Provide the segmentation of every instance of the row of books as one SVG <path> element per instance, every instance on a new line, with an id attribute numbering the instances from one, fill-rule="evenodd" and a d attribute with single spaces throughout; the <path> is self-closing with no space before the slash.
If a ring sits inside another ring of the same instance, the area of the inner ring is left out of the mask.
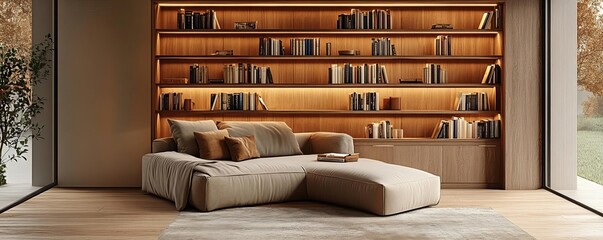
<path id="1" fill-rule="evenodd" d="M 486 70 L 482 79 L 482 84 L 496 84 L 501 82 L 501 69 L 500 65 L 496 64 L 492 64 L 488 66 L 487 66 Z"/>
<path id="2" fill-rule="evenodd" d="M 428 84 L 443 84 L 448 82 L 447 79 L 447 73 L 445 69 L 439 64 L 427 63 L 423 69 L 423 83 Z"/>
<path id="3" fill-rule="evenodd" d="M 268 109 L 264 101 L 260 95 L 254 92 L 225 93 L 224 92 L 220 93 L 210 93 L 210 111 L 219 110 L 221 111 L 226 110 L 232 110 L 253 111 L 260 110 L 260 106 L 264 110 L 268 110 Z"/>
<path id="4" fill-rule="evenodd" d="M 349 109 L 353 111 L 380 111 L 380 98 L 378 92 L 370 92 L 360 93 L 354 92 L 349 95 Z"/>
<path id="5" fill-rule="evenodd" d="M 337 21 L 337 29 L 392 29 L 392 18 L 389 9 L 383 10 L 379 9 L 375 9 L 368 11 L 362 11 L 358 9 L 351 9 L 350 14 L 339 14 Z"/>
<path id="6" fill-rule="evenodd" d="M 198 64 L 194 64 L 189 67 L 189 74 L 190 84 L 203 84 L 208 83 L 209 79 L 209 70 L 207 66 L 201 66 Z"/>
<path id="7" fill-rule="evenodd" d="M 224 65 L 223 73 L 224 79 L 224 83 L 231 84 L 272 84 L 273 80 L 272 73 L 269 67 L 255 66 L 257 65 L 246 63 L 236 63 Z"/>
<path id="8" fill-rule="evenodd" d="M 206 10 L 206 12 L 198 12 L 184 9 L 180 9 L 177 14 L 177 25 L 178 29 L 221 29 L 216 14 L 215 10 Z"/>
<path id="9" fill-rule="evenodd" d="M 502 5 L 498 5 L 494 11 L 492 11 L 484 13 L 478 27 L 478 29 L 502 29 L 503 24 L 502 13 Z"/>
<path id="10" fill-rule="evenodd" d="M 446 35 L 438 35 L 434 41 L 434 51 L 436 56 L 452 56 L 451 37 L 447 35 Z"/>
<path id="11" fill-rule="evenodd" d="M 391 39 L 388 37 L 383 37 L 379 38 L 373 38 L 372 40 L 371 51 L 373 56 L 395 56 L 396 54 L 396 50 L 394 44 L 391 43 Z"/>
<path id="12" fill-rule="evenodd" d="M 282 40 L 268 37 L 261 37 L 263 38 L 259 38 L 259 55 L 262 56 L 278 56 L 285 55 L 285 52 Z"/>
<path id="13" fill-rule="evenodd" d="M 333 63 L 328 71 L 329 76 L 328 77 L 330 84 L 376 84 L 389 83 L 386 67 L 384 65 L 376 64 L 366 64 L 355 66 L 349 63 L 346 63 L 342 66 Z"/>
<path id="14" fill-rule="evenodd" d="M 174 111 L 183 110 L 183 101 L 184 101 L 182 92 L 170 92 L 166 93 L 161 93 L 159 99 L 159 110 L 162 111 Z"/>
<path id="15" fill-rule="evenodd" d="M 474 121 L 468 121 L 461 117 L 454 117 L 450 120 L 441 120 L 434 130 L 431 138 L 458 139 L 474 139 L 483 138 L 487 139 L 494 138 L 500 138 L 500 120 L 496 120 L 490 119 Z"/>
<path id="16" fill-rule="evenodd" d="M 456 110 L 461 111 L 486 111 L 490 110 L 490 105 L 487 93 L 483 92 L 464 93 L 460 92 L 455 104 Z"/>
<path id="17" fill-rule="evenodd" d="M 290 40 L 290 54 L 294 56 L 316 56 L 320 55 L 320 38 L 293 38 L 291 39 Z"/>
<path id="18" fill-rule="evenodd" d="M 394 129 L 393 126 L 389 120 L 382 120 L 382 121 L 370 123 L 365 128 L 365 135 L 367 138 L 380 139 L 378 138 L 384 139 L 403 138 L 403 129 Z"/>

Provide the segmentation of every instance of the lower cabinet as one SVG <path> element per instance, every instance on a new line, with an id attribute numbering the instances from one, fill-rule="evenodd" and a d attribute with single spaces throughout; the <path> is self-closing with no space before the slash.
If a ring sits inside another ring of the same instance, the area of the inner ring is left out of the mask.
<path id="1" fill-rule="evenodd" d="M 374 159 L 390 163 L 422 170 L 441 177 L 442 186 L 446 188 L 502 188 L 502 172 L 503 166 L 501 160 L 500 148 L 497 140 L 457 140 L 439 141 L 415 139 L 394 139 L 390 140 L 374 139 L 355 139 L 355 151 L 359 153 L 361 157 Z"/>

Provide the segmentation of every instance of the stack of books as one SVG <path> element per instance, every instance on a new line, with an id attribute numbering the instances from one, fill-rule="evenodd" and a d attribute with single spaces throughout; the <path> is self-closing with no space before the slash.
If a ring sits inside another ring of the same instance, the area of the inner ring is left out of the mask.
<path id="1" fill-rule="evenodd" d="M 432 138 L 455 139 L 476 139 L 483 138 L 481 139 L 500 138 L 500 120 L 494 120 L 490 119 L 475 121 L 467 121 L 462 117 L 453 117 L 452 120 L 441 120 L 432 133 Z"/>
<path id="2" fill-rule="evenodd" d="M 451 42 L 451 37 L 447 35 L 438 35 L 434 41 L 434 51 L 436 56 L 450 56 L 452 55 Z"/>
<path id="3" fill-rule="evenodd" d="M 482 84 L 496 84 L 501 82 L 501 69 L 500 65 L 496 64 L 492 64 L 487 66 L 486 70 L 482 79 Z"/>
<path id="4" fill-rule="evenodd" d="M 358 9 L 351 9 L 351 14 L 339 14 L 337 21 L 337 29 L 392 29 L 392 18 L 389 9 L 383 10 L 378 9 L 374 9 L 369 11 L 362 11 Z"/>
<path id="5" fill-rule="evenodd" d="M 427 63 L 423 69 L 423 82 L 426 84 L 440 84 L 447 83 L 447 74 L 445 69 L 439 64 Z"/>
<path id="6" fill-rule="evenodd" d="M 478 29 L 502 29 L 503 24 L 502 13 L 502 5 L 498 5 L 494 11 L 492 11 L 484 13 L 478 27 Z"/>
<path id="7" fill-rule="evenodd" d="M 464 93 L 460 92 L 455 104 L 457 111 L 486 111 L 490 110 L 490 105 L 487 94 L 483 92 Z"/>
<path id="8" fill-rule="evenodd" d="M 379 105 L 380 99 L 378 92 L 370 92 L 362 93 L 352 92 L 349 97 L 349 109 L 352 111 L 380 111 L 380 103 Z"/>
<path id="9" fill-rule="evenodd" d="M 333 63 L 329 69 L 329 74 L 328 76 L 330 84 L 378 84 L 389 83 L 387 71 L 385 65 L 375 64 L 366 64 L 355 66 L 349 63 L 346 63 L 342 66 Z"/>
<path id="10" fill-rule="evenodd" d="M 394 130 L 392 125 L 390 121 L 388 120 L 382 120 L 384 121 L 369 123 L 365 129 L 365 133 L 367 138 L 377 139 L 381 138 L 382 139 L 389 139 L 393 138 L 393 134 Z M 402 138 L 402 135 L 397 137 Z M 395 134 L 398 135 L 400 134 Z"/>
<path id="11" fill-rule="evenodd" d="M 359 158 L 359 154 L 357 153 L 348 154 L 342 153 L 327 153 L 323 154 L 318 154 L 317 157 L 317 161 L 332 162 L 338 162 L 342 163 L 349 162 L 357 162 Z"/>
<path id="12" fill-rule="evenodd" d="M 391 43 L 391 40 L 388 36 L 387 38 L 383 37 L 381 38 L 372 38 L 372 43 L 371 47 L 372 51 L 372 56 L 395 56 L 396 54 L 396 50 L 394 44 Z"/>
<path id="13" fill-rule="evenodd" d="M 320 38 L 293 38 L 291 39 L 290 40 L 290 54 L 294 56 L 316 56 L 320 55 Z"/>
<path id="14" fill-rule="evenodd" d="M 210 93 L 210 111 L 219 110 L 234 110 L 251 111 L 260 110 L 258 106 L 258 102 L 263 110 L 268 110 L 268 109 L 264 101 L 260 95 L 254 92 L 224 93 L 225 92 L 220 93 Z"/>
<path id="15" fill-rule="evenodd" d="M 183 93 L 179 92 L 176 92 L 172 93 L 162 93 L 160 94 L 159 103 L 159 110 L 162 111 L 176 111 L 183 110 Z"/>
<path id="16" fill-rule="evenodd" d="M 262 37 L 263 38 L 259 38 L 259 55 L 262 56 L 278 56 L 285 55 L 285 52 L 284 47 L 282 43 L 282 41 L 283 40 L 270 38 Z"/>
<path id="17" fill-rule="evenodd" d="M 235 64 L 230 64 L 224 65 L 224 83 L 231 84 L 272 84 L 273 80 L 272 73 L 270 67 L 261 67 L 253 64 L 237 63 Z"/>
<path id="18" fill-rule="evenodd" d="M 190 83 L 193 84 L 203 84 L 208 82 L 209 76 L 209 71 L 207 66 L 201 66 L 198 64 L 194 64 L 189 67 L 189 71 Z"/>
<path id="19" fill-rule="evenodd" d="M 177 23 L 178 29 L 220 29 L 220 25 L 217 18 L 215 10 L 208 10 L 204 13 L 192 11 L 184 9 L 179 9 L 177 16 Z"/>

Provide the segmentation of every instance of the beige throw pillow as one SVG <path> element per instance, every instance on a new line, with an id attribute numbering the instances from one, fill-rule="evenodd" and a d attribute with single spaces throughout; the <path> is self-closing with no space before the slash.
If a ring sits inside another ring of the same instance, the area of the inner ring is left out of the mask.
<path id="1" fill-rule="evenodd" d="M 254 136 L 246 136 L 244 137 L 226 137 L 224 138 L 229 150 L 231 157 L 232 161 L 241 161 L 253 158 L 257 158 L 261 156 L 257 149 L 255 140 Z"/>
<path id="2" fill-rule="evenodd" d="M 233 137 L 254 136 L 256 141 L 257 147 L 261 157 L 287 156 L 292 155 L 298 155 L 303 154 L 301 150 L 294 134 L 290 128 L 283 122 L 249 122 L 227 121 L 220 121 L 218 124 L 218 128 L 228 130 L 230 136 Z"/>
<path id="3" fill-rule="evenodd" d="M 213 120 L 195 121 L 188 121 L 168 119 L 169 126 L 172 133 L 172 136 L 176 142 L 178 152 L 186 153 L 194 156 L 199 157 L 199 151 L 197 143 L 195 139 L 194 132 L 201 132 L 216 131 L 218 130 L 214 121 Z"/>
<path id="4" fill-rule="evenodd" d="M 224 138 L 229 136 L 227 130 L 216 130 L 218 131 L 204 132 L 194 132 L 195 139 L 198 145 L 200 158 L 210 160 L 230 160 L 231 158 L 229 151 Z"/>

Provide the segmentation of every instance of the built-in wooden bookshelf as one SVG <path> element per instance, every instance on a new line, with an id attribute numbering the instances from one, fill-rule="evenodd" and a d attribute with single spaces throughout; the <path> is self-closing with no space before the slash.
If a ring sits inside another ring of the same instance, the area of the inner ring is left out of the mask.
<path id="1" fill-rule="evenodd" d="M 426 1 L 314 1 L 306 2 L 284 1 L 160 1 L 153 0 L 152 106 L 153 138 L 170 136 L 167 118 L 193 120 L 197 119 L 263 121 L 284 121 L 296 132 L 327 131 L 348 133 L 358 140 L 357 147 L 368 156 L 373 156 L 369 146 L 378 145 L 374 150 L 379 151 L 384 142 L 391 142 L 393 146 L 404 145 L 398 149 L 427 145 L 434 148 L 423 148 L 442 152 L 455 144 L 463 145 L 464 153 L 471 155 L 471 147 L 494 146 L 495 150 L 474 152 L 482 157 L 495 156 L 496 160 L 488 163 L 486 171 L 483 164 L 472 170 L 482 173 L 497 172 L 494 176 L 487 177 L 487 182 L 463 182 L 463 178 L 447 177 L 449 185 L 458 186 L 500 187 L 503 182 L 500 165 L 504 150 L 501 139 L 454 139 L 431 139 L 432 133 L 441 120 L 459 116 L 471 121 L 483 119 L 501 119 L 504 102 L 503 75 L 499 84 L 481 84 L 487 65 L 497 64 L 504 68 L 504 29 L 478 29 L 483 14 L 505 4 L 501 2 L 450 1 L 430 3 Z M 223 66 L 234 62 L 270 67 L 274 84 L 181 84 L 163 83 L 162 78 L 189 78 L 189 65 L 196 64 L 208 66 L 210 79 L 221 79 Z M 328 71 L 331 64 L 379 64 L 386 67 L 389 82 L 377 84 L 329 84 Z M 391 14 L 391 29 L 335 29 L 338 14 L 348 14 L 353 7 L 362 10 L 389 9 Z M 256 92 L 263 98 L 269 110 L 245 111 L 210 111 L 210 93 Z M 349 111 L 349 93 L 378 92 L 381 98 L 397 97 L 401 99 L 401 110 Z M 177 29 L 177 15 L 180 8 L 195 11 L 215 10 L 221 29 Z M 486 92 L 491 109 L 487 111 L 456 111 L 454 105 L 461 92 Z M 395 128 L 404 128 L 404 139 L 366 139 L 364 127 L 368 124 L 388 119 Z M 160 93 L 178 92 L 195 103 L 190 111 L 163 111 L 158 108 Z M 320 54 L 316 56 L 289 56 L 289 38 L 320 38 Z M 430 63 L 440 64 L 447 74 L 447 84 L 399 83 L 399 79 L 422 79 L 424 65 Z M 258 42 L 260 36 L 282 39 L 286 56 L 260 56 Z M 389 37 L 397 52 L 397 56 L 371 56 L 371 38 Z M 439 35 L 451 36 L 452 56 L 435 56 L 434 51 L 434 38 Z M 234 30 L 234 23 L 257 21 L 257 30 Z M 338 56 L 338 50 L 359 49 L 360 56 Z M 455 29 L 430 29 L 432 24 L 450 23 Z M 233 50 L 232 56 L 215 56 L 211 54 L 218 50 Z M 327 42 L 331 44 L 331 55 L 327 56 L 325 50 Z M 451 163 L 439 162 L 440 166 L 426 169 L 438 169 Z M 446 174 L 455 174 L 444 170 Z"/>

